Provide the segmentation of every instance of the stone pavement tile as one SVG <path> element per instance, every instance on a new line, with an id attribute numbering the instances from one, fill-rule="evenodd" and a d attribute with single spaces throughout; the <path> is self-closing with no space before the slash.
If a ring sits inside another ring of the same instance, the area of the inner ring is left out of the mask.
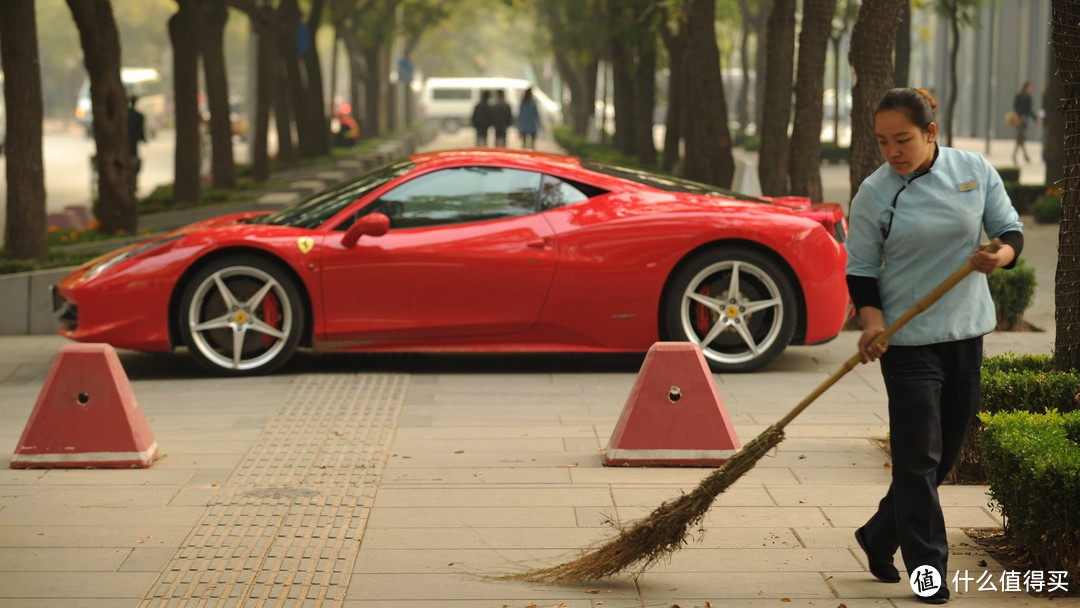
<path id="1" fill-rule="evenodd" d="M 705 529 L 717 531 L 726 528 L 749 528 L 753 527 L 774 529 L 792 526 L 800 526 L 829 525 L 827 518 L 822 509 L 815 507 L 756 507 L 728 506 L 715 503 L 707 513 L 702 525 Z M 620 518 L 625 521 L 633 521 L 648 516 L 658 504 L 652 507 L 619 507 Z"/>
<path id="2" fill-rule="evenodd" d="M 434 427 L 400 427 L 395 434 L 395 445 L 415 441 L 425 442 L 437 439 L 441 440 L 466 438 L 473 439 L 510 438 L 547 438 L 582 437 L 595 438 L 595 429 L 590 425 L 555 425 L 551 426 L 501 425 L 496 426 Z"/>
<path id="3" fill-rule="evenodd" d="M 157 573 L 134 572 L 130 573 L 76 572 L 58 572 L 50 570 L 44 571 L 0 572 L 0 588 L 6 598 L 111 598 L 115 605 L 125 601 L 130 601 L 129 605 L 134 605 L 133 601 L 141 598 L 157 577 Z"/>
<path id="4" fill-rule="evenodd" d="M 151 572 L 158 573 L 166 568 L 175 552 L 173 547 L 143 547 L 134 548 L 118 571 L 124 572 Z"/>
<path id="5" fill-rule="evenodd" d="M 985 508 L 965 506 L 955 507 L 943 506 L 944 519 L 947 526 L 963 528 L 970 527 L 1001 527 L 1001 519 L 993 515 Z M 873 514 L 864 507 L 846 507 L 830 506 L 822 508 L 834 526 L 855 528 L 862 525 Z"/>
<path id="6" fill-rule="evenodd" d="M 858 484 L 882 484 L 886 490 L 891 480 L 891 469 L 883 467 L 859 467 L 855 466 L 843 468 L 819 467 L 806 467 L 796 466 L 789 469 L 801 483 L 813 485 Z"/>
<path id="7" fill-rule="evenodd" d="M 718 549 L 689 546 L 675 552 L 663 568 L 664 573 L 673 572 L 689 573 L 694 572 L 733 573 L 771 572 L 780 571 L 785 573 L 800 572 L 845 571 L 862 570 L 850 551 L 839 549 L 771 548 L 738 548 Z"/>
<path id="8" fill-rule="evenodd" d="M 581 458 L 585 454 L 570 454 L 564 451 L 537 452 L 533 453 L 523 450 L 512 450 L 504 453 L 496 452 L 484 452 L 453 449 L 436 452 L 395 452 L 391 454 L 386 472 L 391 474 L 396 470 L 447 467 L 465 467 L 479 470 L 488 467 L 512 467 L 565 468 L 575 466 L 585 466 Z M 595 460 L 599 466 L 599 456 Z"/>
<path id="9" fill-rule="evenodd" d="M 144 486 L 140 487 L 122 486 L 90 486 L 75 492 L 53 486 L 34 485 L 21 486 L 10 492 L 5 490 L 0 500 L 0 506 L 13 506 L 35 504 L 40 501 L 61 502 L 70 508 L 119 508 L 169 505 L 178 490 L 179 486 Z"/>
<path id="10" fill-rule="evenodd" d="M 890 463 L 889 459 L 881 449 L 867 443 L 859 449 L 854 449 L 842 451 L 804 451 L 778 450 L 768 454 L 756 462 L 755 467 L 789 467 L 795 469 L 804 468 L 841 468 L 858 467 L 881 468 Z"/>
<path id="11" fill-rule="evenodd" d="M 591 599 L 577 600 L 546 600 L 539 602 L 518 599 L 514 600 L 507 599 L 463 600 L 369 600 L 356 601 L 346 600 L 341 608 L 593 608 L 597 605 Z M 606 601 L 601 605 L 605 608 L 641 608 L 640 603 L 635 599 L 623 599 L 622 603 Z"/>
<path id="12" fill-rule="evenodd" d="M 566 484 L 571 482 L 569 467 L 553 468 L 534 468 L 477 466 L 479 467 L 435 468 L 400 468 L 384 471 L 381 483 L 383 490 L 397 486 L 406 486 L 440 484 L 450 485 L 455 484 L 483 483 L 500 484 Z"/>
<path id="13" fill-rule="evenodd" d="M 362 551 L 354 565 L 352 573 L 362 577 L 375 574 L 447 574 L 465 577 L 478 576 L 496 576 L 521 572 L 558 563 L 567 558 L 567 553 L 560 549 L 501 549 L 497 550 L 475 549 L 394 549 Z"/>
<path id="14" fill-rule="evenodd" d="M 803 545 L 809 548 L 827 548 L 848 547 L 861 556 L 861 550 L 854 539 L 854 533 L 856 526 L 850 527 L 791 527 L 791 532 L 798 536 Z M 947 528 L 948 540 L 951 547 L 955 550 L 971 551 L 975 546 L 973 540 L 958 528 Z M 868 519 L 874 512 L 873 507 L 865 510 L 864 520 Z"/>
<path id="15" fill-rule="evenodd" d="M 825 485 L 803 486 L 787 486 L 771 485 L 766 487 L 769 495 L 781 506 L 813 505 L 818 506 L 865 506 L 869 512 L 873 511 L 881 500 L 885 490 L 874 485 Z"/>
<path id="16" fill-rule="evenodd" d="M 562 437 L 512 437 L 476 439 L 463 437 L 461 438 L 433 439 L 421 441 L 404 442 L 400 444 L 395 443 L 395 452 L 408 455 L 414 458 L 424 454 L 443 454 L 449 456 L 458 453 L 490 454 L 537 453 L 559 453 L 567 451 Z"/>
<path id="17" fill-rule="evenodd" d="M 636 485 L 663 485 L 670 486 L 672 491 L 678 488 L 693 488 L 714 469 L 710 467 L 693 468 L 687 467 L 605 467 L 582 463 L 581 466 L 570 468 L 569 473 L 574 484 L 606 484 L 631 486 Z"/>
<path id="18" fill-rule="evenodd" d="M 602 596 L 607 607 L 611 599 L 633 599 L 637 597 L 635 585 L 627 579 L 621 579 L 569 586 L 551 586 L 511 581 L 497 581 L 452 574 L 371 574 L 353 578 L 346 596 L 346 604 L 351 601 L 361 601 L 363 606 L 375 605 L 376 601 L 397 600 L 426 601 L 435 600 L 471 600 L 475 606 L 500 605 L 499 601 L 511 606 L 535 603 L 539 606 L 556 601 L 587 600 Z M 600 591 L 596 595 L 589 591 Z"/>
<path id="19" fill-rule="evenodd" d="M 165 526 L 154 525 L 106 526 L 88 524 L 79 526 L 60 526 L 45 522 L 36 525 L 14 526 L 0 526 L 0 547 L 43 547 L 71 548 L 126 547 L 178 547 L 190 531 L 190 526 L 181 525 Z"/>
<path id="20" fill-rule="evenodd" d="M 158 466 L 154 465 L 145 469 L 45 469 L 45 474 L 33 482 L 38 485 L 51 486 L 91 486 L 108 487 L 125 485 L 142 487 L 155 485 L 172 486 L 181 486 L 189 481 L 193 473 L 190 469 L 171 470 L 166 466 Z M 40 470 L 28 469 L 24 471 L 27 477 L 35 476 Z"/>
<path id="21" fill-rule="evenodd" d="M 497 550 L 506 548 L 515 549 L 557 549 L 561 551 L 573 552 L 606 539 L 604 532 L 596 528 L 571 527 L 559 528 L 544 528 L 513 526 L 502 528 L 483 528 L 471 527 L 443 528 L 435 532 L 427 528 L 373 528 L 369 526 L 362 539 L 362 551 L 384 549 L 478 549 Z"/>
<path id="22" fill-rule="evenodd" d="M 786 599 L 814 599 L 831 602 L 836 596 L 820 572 L 778 572 L 775 566 L 759 572 L 741 572 L 727 571 L 724 563 L 717 563 L 711 572 L 681 572 L 668 570 L 662 564 L 638 579 L 640 593 L 648 606 L 663 601 L 682 605 L 684 598 L 707 598 L 711 603 L 714 599 L 752 599 L 771 598 L 779 606 L 786 606 Z"/>
<path id="23" fill-rule="evenodd" d="M 27 547 L 25 548 L 0 548 L 0 572 L 39 571 L 72 572 L 80 571 L 95 572 L 110 572 L 118 570 L 131 553 L 132 549 L 122 548 L 53 548 Z"/>
<path id="24" fill-rule="evenodd" d="M 428 507 L 388 509 L 374 508 L 367 525 L 367 529 L 382 528 L 413 527 L 434 529 L 451 527 L 506 527 L 519 526 L 526 521 L 530 527 L 549 528 L 571 527 L 578 525 L 574 510 L 569 507 L 468 507 L 446 508 L 434 506 Z"/>
<path id="25" fill-rule="evenodd" d="M 438 505 L 445 508 L 466 507 L 512 507 L 538 505 L 559 507 L 574 506 L 611 506 L 612 494 L 607 488 L 559 487 L 547 488 L 519 487 L 509 488 L 474 486 L 470 487 L 402 488 L 381 487 L 378 493 L 378 508 L 411 508 Z"/>
<path id="26" fill-rule="evenodd" d="M 114 599 L 94 598 L 22 598 L 12 599 L 0 598 L 0 608 L 116 608 L 118 602 Z M 137 604 L 131 602 L 131 607 Z"/>
<path id="27" fill-rule="evenodd" d="M 619 507 L 638 506 L 655 508 L 665 501 L 677 498 L 683 493 L 687 493 L 695 488 L 697 484 L 683 488 L 674 488 L 638 487 L 632 488 L 617 486 L 611 489 L 610 493 Z M 720 497 L 717 504 L 730 507 L 751 507 L 755 506 L 774 507 L 776 503 L 763 486 L 753 487 L 728 488 Z"/>
<path id="28" fill-rule="evenodd" d="M 33 505 L 6 505 L 0 512 L 0 526 L 28 526 L 45 524 L 60 526 L 98 525 L 111 527 L 135 525 L 152 527 L 174 525 L 180 522 L 195 522 L 202 513 L 203 507 L 171 506 L 143 506 L 138 508 L 88 507 L 61 505 L 53 501 L 41 501 Z"/>

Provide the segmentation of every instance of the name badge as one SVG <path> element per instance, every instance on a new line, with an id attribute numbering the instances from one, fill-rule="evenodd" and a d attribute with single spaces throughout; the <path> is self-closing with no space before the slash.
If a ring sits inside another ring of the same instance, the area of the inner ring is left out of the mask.
<path id="1" fill-rule="evenodd" d="M 958 184 L 958 192 L 965 192 L 977 189 L 978 185 L 978 181 L 969 181 Z"/>

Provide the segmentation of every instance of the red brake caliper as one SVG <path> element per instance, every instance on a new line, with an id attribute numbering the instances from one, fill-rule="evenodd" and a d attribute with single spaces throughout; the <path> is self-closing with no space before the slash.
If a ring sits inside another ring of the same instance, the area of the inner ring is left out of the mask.
<path id="1" fill-rule="evenodd" d="M 282 317 L 280 310 L 280 302 L 275 293 L 271 290 L 264 298 L 261 304 L 263 321 L 268 325 L 277 329 L 281 329 L 279 327 Z M 267 334 L 263 334 L 263 344 L 265 349 L 272 347 L 277 338 Z"/>
<path id="2" fill-rule="evenodd" d="M 710 329 L 712 320 L 709 309 L 698 303 L 694 303 L 694 323 L 697 329 L 702 336 L 706 335 Z M 697 291 L 700 295 L 709 296 L 709 289 L 707 285 L 704 285 Z"/>

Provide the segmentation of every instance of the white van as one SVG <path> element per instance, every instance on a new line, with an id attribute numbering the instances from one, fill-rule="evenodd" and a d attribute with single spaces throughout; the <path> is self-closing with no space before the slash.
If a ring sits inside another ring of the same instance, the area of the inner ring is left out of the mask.
<path id="1" fill-rule="evenodd" d="M 473 108 L 480 101 L 482 91 L 502 91 L 516 119 L 521 98 L 527 88 L 531 87 L 539 108 L 542 122 L 548 126 L 552 123 L 561 121 L 559 105 L 536 86 L 525 79 L 487 77 L 461 78 L 446 78 L 435 77 L 426 79 L 420 98 L 419 112 L 423 120 L 438 123 L 442 129 L 452 133 L 463 127 L 470 127 Z"/>
<path id="2" fill-rule="evenodd" d="M 166 106 L 162 80 L 158 71 L 151 68 L 126 67 L 121 69 L 121 78 L 128 97 L 137 95 L 136 109 L 144 115 L 146 136 L 150 138 L 166 125 Z M 90 80 L 86 78 L 79 92 L 75 113 L 77 122 L 84 126 L 88 137 L 92 137 L 92 104 L 90 96 Z"/>

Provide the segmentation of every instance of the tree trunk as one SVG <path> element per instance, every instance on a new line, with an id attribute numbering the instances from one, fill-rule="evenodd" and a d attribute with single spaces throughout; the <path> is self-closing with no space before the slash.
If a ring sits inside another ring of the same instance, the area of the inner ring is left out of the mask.
<path id="1" fill-rule="evenodd" d="M 362 52 L 364 60 L 364 77 L 363 81 L 365 116 L 365 137 L 377 137 L 381 135 L 382 98 L 380 94 L 379 70 L 379 57 L 380 49 L 378 45 L 363 47 Z"/>
<path id="2" fill-rule="evenodd" d="M 217 0 L 201 0 L 201 6 L 204 23 L 201 29 L 201 48 L 203 60 L 207 102 L 210 114 L 210 132 L 212 148 L 212 158 L 211 169 L 213 186 L 217 188 L 230 188 L 236 185 L 229 101 L 229 96 L 224 53 L 224 31 L 228 16 L 227 6 Z"/>
<path id="3" fill-rule="evenodd" d="M 7 114 L 6 154 L 7 202 L 5 214 L 5 257 L 12 259 L 32 259 L 45 262 L 48 258 L 46 227 L 46 206 L 42 149 L 42 123 L 43 101 L 34 2 L 0 2 L 0 63 L 6 71 L 3 92 Z"/>
<path id="4" fill-rule="evenodd" d="M 764 85 L 764 76 L 766 69 L 765 21 L 770 8 L 771 0 L 757 0 L 753 2 L 746 0 L 738 0 L 744 31 L 741 46 L 743 75 L 737 111 L 740 128 L 745 131 L 752 120 L 760 133 Z M 751 83 L 748 47 L 748 39 L 752 33 L 754 40 L 754 62 L 752 66 L 756 76 Z M 752 87 L 754 92 L 754 103 L 750 104 L 750 91 Z M 750 9 L 756 5 L 756 12 Z"/>
<path id="5" fill-rule="evenodd" d="M 666 22 L 668 14 L 666 10 L 660 24 L 660 30 L 669 58 L 669 70 L 668 103 L 665 127 L 665 138 L 661 168 L 665 171 L 675 171 L 680 157 L 680 145 L 684 136 L 683 124 L 687 98 L 686 91 L 688 75 L 686 69 L 688 58 L 686 51 L 686 30 L 681 26 L 678 32 L 672 32 Z"/>
<path id="6" fill-rule="evenodd" d="M 657 16 L 655 8 L 644 7 L 640 16 L 642 23 L 638 26 L 639 32 L 636 48 L 636 59 L 634 73 L 635 136 L 634 148 L 638 162 L 643 166 L 651 168 L 656 167 L 657 157 L 653 134 L 656 84 L 657 44 L 655 27 Z"/>
<path id="7" fill-rule="evenodd" d="M 887 90 L 892 87 L 892 47 L 902 2 L 908 0 L 864 0 L 853 28 L 849 60 L 855 74 L 851 122 L 852 130 L 849 171 L 852 197 L 862 181 L 881 165 L 882 161 L 875 134 L 875 111 L 877 103 Z"/>
<path id="8" fill-rule="evenodd" d="M 124 232 L 132 234 L 137 230 L 138 217 L 133 188 L 134 159 L 130 155 L 128 136 L 128 99 L 120 77 L 120 42 L 111 6 L 107 0 L 67 0 L 78 29 L 86 68 L 89 77 L 98 173 L 98 198 L 94 210 L 102 232 L 113 234 Z"/>
<path id="9" fill-rule="evenodd" d="M 328 116 L 325 111 L 324 88 L 318 51 L 315 43 L 317 31 L 322 19 L 326 0 L 312 0 L 307 25 L 310 36 L 310 42 L 302 56 L 301 64 L 307 96 L 306 110 L 312 130 L 310 143 L 311 153 L 315 157 L 329 154 L 332 140 Z"/>
<path id="10" fill-rule="evenodd" d="M 911 53 L 911 27 L 912 23 L 911 0 L 903 0 L 901 7 L 901 19 L 896 32 L 895 47 L 894 86 L 899 87 L 908 87 Z"/>
<path id="11" fill-rule="evenodd" d="M 686 9 L 687 19 L 680 24 L 680 30 L 685 29 L 687 33 L 687 71 L 692 77 L 688 78 L 686 116 L 696 121 L 695 127 L 686 130 L 686 178 L 723 187 L 730 187 L 734 173 L 734 162 L 727 122 L 727 110 L 720 70 L 719 52 L 715 32 L 715 0 L 688 0 Z"/>
<path id="12" fill-rule="evenodd" d="M 252 17 L 253 28 L 257 33 L 257 66 L 255 112 L 253 126 L 253 136 L 250 140 L 253 152 L 253 177 L 256 182 L 263 182 L 269 179 L 269 151 L 268 140 L 270 115 L 273 102 L 274 92 L 277 88 L 277 51 L 276 18 L 272 6 L 266 5 L 259 8 L 258 15 Z"/>
<path id="13" fill-rule="evenodd" d="M 1057 185 L 1062 178 L 1065 159 L 1065 123 L 1063 109 L 1065 93 L 1061 75 L 1058 73 L 1054 47 L 1050 45 L 1049 50 L 1047 83 L 1040 104 L 1045 111 L 1044 125 L 1044 147 L 1043 152 L 1046 165 L 1046 173 L 1044 183 L 1048 186 Z"/>
<path id="14" fill-rule="evenodd" d="M 594 112 L 592 107 L 595 103 L 595 85 L 597 77 L 598 61 L 594 59 L 585 65 L 578 65 L 572 62 L 566 54 L 556 52 L 555 59 L 558 72 L 570 89 L 571 99 L 567 106 L 567 114 L 572 129 L 575 134 L 583 137 L 587 135 L 589 122 Z"/>
<path id="15" fill-rule="evenodd" d="M 949 80 L 950 84 L 948 100 L 946 106 L 945 125 L 946 146 L 953 147 L 953 125 L 958 94 L 959 82 L 957 70 L 960 41 L 960 20 L 958 0 L 950 0 L 949 5 L 951 12 L 949 18 L 951 30 L 950 65 L 949 63 L 950 75 Z"/>
<path id="16" fill-rule="evenodd" d="M 198 35 L 200 24 L 198 8 L 194 0 L 178 0 L 178 11 L 168 20 L 168 29 L 173 48 L 173 65 L 176 136 L 174 164 L 174 199 L 179 202 L 194 203 L 198 201 L 200 186 L 200 120 L 198 104 L 198 62 L 199 54 Z"/>
<path id="17" fill-rule="evenodd" d="M 736 118 L 741 131 L 746 131 L 750 121 L 749 93 L 751 85 L 750 75 L 749 40 L 751 33 L 749 22 L 743 19 L 742 35 L 740 41 L 740 62 L 741 72 L 739 91 L 737 99 Z"/>
<path id="18" fill-rule="evenodd" d="M 1055 290 L 1056 325 L 1055 348 L 1056 366 L 1060 371 L 1080 369 L 1080 147 L 1074 143 L 1080 138 L 1080 49 L 1074 43 L 1080 36 L 1080 3 L 1075 0 L 1052 0 L 1051 39 L 1064 92 L 1065 141 L 1071 143 L 1064 148 L 1066 155 L 1061 183 L 1063 190 Z"/>
<path id="19" fill-rule="evenodd" d="M 617 31 L 612 36 L 611 47 L 615 128 L 612 143 L 617 150 L 629 156 L 636 155 L 635 125 L 637 119 L 634 83 L 634 60 L 631 47 L 621 38 L 622 23 L 612 27 Z"/>
<path id="20" fill-rule="evenodd" d="M 790 151 L 788 133 L 791 115 L 793 70 L 795 38 L 795 0 L 774 0 L 767 24 L 769 45 L 767 58 L 765 100 L 761 124 L 759 130 L 761 137 L 761 147 L 759 157 L 759 177 L 763 194 L 771 196 L 788 195 L 789 189 L 788 160 Z"/>
<path id="21" fill-rule="evenodd" d="M 832 18 L 835 11 L 836 0 L 819 0 L 813 11 L 804 11 L 799 42 L 798 70 L 794 121 L 790 148 L 793 152 L 790 156 L 790 173 L 791 193 L 798 196 L 808 196 L 814 204 L 823 200 L 820 169 L 821 153 L 820 137 L 823 119 L 824 76 Z"/>
<path id="22" fill-rule="evenodd" d="M 753 118 L 756 130 L 756 134 L 760 136 L 763 122 L 765 98 L 765 89 L 766 75 L 768 71 L 768 52 L 769 40 L 765 22 L 770 11 L 773 0 L 760 0 L 756 39 L 754 68 L 755 72 L 754 91 L 754 111 Z"/>
<path id="23" fill-rule="evenodd" d="M 298 145 L 299 158 L 313 158 L 319 156 L 318 146 L 314 143 L 317 137 L 322 137 L 322 130 L 314 119 L 310 107 L 310 98 L 307 92 L 301 65 L 299 32 L 302 25 L 300 9 L 296 0 L 283 0 L 279 6 L 279 53 L 286 76 L 281 85 L 287 92 L 292 121 L 295 126 Z M 314 44 L 314 36 L 310 34 L 309 44 Z"/>

